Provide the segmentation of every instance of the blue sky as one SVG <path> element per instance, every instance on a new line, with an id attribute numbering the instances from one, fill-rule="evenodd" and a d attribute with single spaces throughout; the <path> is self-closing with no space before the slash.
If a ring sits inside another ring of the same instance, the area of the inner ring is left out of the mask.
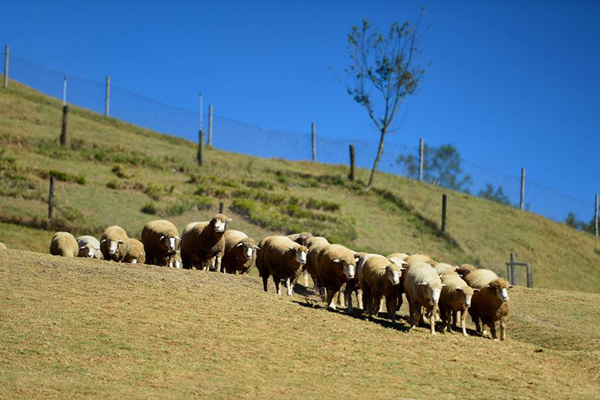
<path id="1" fill-rule="evenodd" d="M 588 1 L 386 1 L 360 1 L 168 2 L 123 2 L 39 1 L 5 2 L 2 7 L 1 43 L 10 45 L 12 55 L 58 70 L 101 82 L 109 74 L 114 85 L 185 109 L 198 110 L 198 91 L 203 90 L 206 103 L 213 103 L 218 115 L 282 132 L 308 132 L 311 121 L 317 122 L 319 134 L 331 138 L 359 138 L 375 140 L 377 134 L 363 110 L 351 100 L 328 67 L 341 74 L 347 64 L 346 37 L 350 27 L 367 17 L 384 31 L 393 21 L 415 20 L 422 4 L 427 8 L 423 25 L 430 25 L 421 42 L 421 63 L 430 63 L 417 96 L 409 99 L 402 113 L 404 120 L 401 130 L 388 140 L 416 146 L 421 136 L 431 145 L 454 143 L 464 159 L 517 177 L 524 166 L 529 179 L 592 203 L 594 194 L 600 192 L 598 160 L 600 120 L 599 104 L 600 82 L 600 2 Z"/>

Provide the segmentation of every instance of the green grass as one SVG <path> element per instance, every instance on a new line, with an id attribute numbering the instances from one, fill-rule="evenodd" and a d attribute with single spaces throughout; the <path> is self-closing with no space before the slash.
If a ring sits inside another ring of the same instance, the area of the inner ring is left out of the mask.
<path id="1" fill-rule="evenodd" d="M 195 164 L 196 146 L 184 140 L 159 134 L 73 107 L 69 121 L 68 145 L 64 148 L 58 145 L 62 114 L 60 102 L 12 82 L 9 88 L 0 90 L 0 221 L 26 227 L 65 228 L 80 234 L 98 234 L 104 226 L 120 224 L 133 236 L 139 236 L 144 224 L 153 218 L 169 218 L 181 229 L 189 222 L 208 219 L 217 212 L 219 202 L 225 203 L 225 213 L 234 219 L 230 228 L 243 230 L 259 241 L 264 235 L 309 230 L 357 250 L 382 253 L 424 251 L 441 261 L 453 263 L 469 262 L 504 273 L 509 254 L 513 250 L 518 260 L 531 262 L 536 287 L 593 292 L 600 292 L 600 239 L 540 216 L 482 199 L 384 173 L 377 174 L 375 189 L 365 193 L 362 188 L 369 171 L 357 170 L 357 182 L 347 181 L 347 167 L 308 162 L 294 162 L 278 159 L 263 159 L 212 149 L 207 149 L 207 162 L 201 168 Z M 65 178 L 56 183 L 56 219 L 51 223 L 45 221 L 49 171 Z M 24 229 L 14 249 L 42 249 L 48 246 L 41 235 L 26 236 Z M 445 235 L 439 231 L 442 193 L 448 196 L 448 227 Z M 11 243 L 7 231 L 0 231 L 0 241 Z M 11 233 L 21 229 L 13 226 Z"/>
<path id="2" fill-rule="evenodd" d="M 600 388 L 598 339 L 600 315 L 600 295 L 546 290 L 517 288 L 510 292 L 513 316 L 508 329 L 508 341 L 499 343 L 473 336 L 465 338 L 457 332 L 430 337 L 425 327 L 407 333 L 406 309 L 401 309 L 400 328 L 391 330 L 389 320 L 377 317 L 374 321 L 314 307 L 315 297 L 298 296 L 278 298 L 272 291 L 264 293 L 258 278 L 123 264 L 83 259 L 69 259 L 19 251 L 0 252 L 0 398 L 217 398 L 362 399 L 366 398 L 507 399 L 585 399 L 596 398 Z"/>

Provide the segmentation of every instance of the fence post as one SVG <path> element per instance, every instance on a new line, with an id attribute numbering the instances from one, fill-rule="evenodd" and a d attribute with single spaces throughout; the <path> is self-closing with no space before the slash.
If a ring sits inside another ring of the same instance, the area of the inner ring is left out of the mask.
<path id="1" fill-rule="evenodd" d="M 53 213 L 54 193 L 54 188 L 55 178 L 54 176 L 50 176 L 49 192 L 48 201 L 48 219 L 52 219 L 53 217 Z"/>
<path id="2" fill-rule="evenodd" d="M 219 204 L 219 214 L 222 214 L 224 210 L 224 204 L 225 203 L 221 202 Z"/>
<path id="3" fill-rule="evenodd" d="M 203 130 L 203 93 L 201 92 L 199 92 L 199 114 L 200 130 Z"/>
<path id="4" fill-rule="evenodd" d="M 110 114 L 110 84 L 111 80 L 110 76 L 106 76 L 105 96 L 105 116 L 109 116 Z"/>
<path id="5" fill-rule="evenodd" d="M 316 160 L 316 126 L 314 122 L 311 124 L 312 148 L 312 161 L 315 162 Z"/>
<path id="6" fill-rule="evenodd" d="M 534 287 L 533 286 L 533 278 L 530 264 L 528 263 L 526 263 L 527 275 L 527 286 L 530 288 Z"/>
<path id="7" fill-rule="evenodd" d="M 445 194 L 443 194 L 442 201 L 442 221 L 441 228 L 442 232 L 445 232 L 446 230 L 447 210 L 447 195 Z"/>
<path id="8" fill-rule="evenodd" d="M 595 210 L 594 214 L 595 226 L 595 236 L 599 237 L 599 221 L 598 217 L 599 207 L 599 196 L 597 193 L 595 196 Z"/>
<path id="9" fill-rule="evenodd" d="M 522 210 L 524 209 L 524 205 L 525 187 L 525 168 L 522 168 L 521 173 L 521 185 L 520 204 L 520 209 Z"/>
<path id="10" fill-rule="evenodd" d="M 9 47 L 7 44 L 5 47 L 5 55 L 4 74 L 4 88 L 7 88 L 8 86 L 9 72 Z"/>
<path id="11" fill-rule="evenodd" d="M 355 175 L 355 158 L 354 145 L 350 144 L 352 145 L 349 145 L 350 157 L 350 172 L 349 177 L 350 181 L 354 181 Z"/>
<path id="12" fill-rule="evenodd" d="M 67 77 L 65 74 L 63 81 L 63 105 L 64 107 L 67 103 Z"/>
<path id="13" fill-rule="evenodd" d="M 419 182 L 422 182 L 423 176 L 424 153 L 424 142 L 423 138 L 420 138 L 419 143 Z"/>
<path id="14" fill-rule="evenodd" d="M 199 132 L 199 143 L 197 156 L 198 166 L 202 166 L 203 161 L 204 157 L 205 137 L 205 134 L 202 128 Z"/>
<path id="15" fill-rule="evenodd" d="M 208 146 L 212 148 L 213 128 L 213 106 L 211 103 L 209 106 L 209 114 L 208 119 L 209 117 L 208 124 Z"/>
<path id="16" fill-rule="evenodd" d="M 61 146 L 65 146 L 66 145 L 67 135 L 68 112 L 68 105 L 64 105 L 63 108 L 63 113 L 62 126 L 60 138 L 60 142 Z"/>
<path id="17" fill-rule="evenodd" d="M 514 252 L 510 252 L 510 258 L 509 277 L 509 282 L 511 285 L 515 285 L 516 280 L 515 277 L 515 264 L 514 266 L 515 261 L 515 257 Z"/>

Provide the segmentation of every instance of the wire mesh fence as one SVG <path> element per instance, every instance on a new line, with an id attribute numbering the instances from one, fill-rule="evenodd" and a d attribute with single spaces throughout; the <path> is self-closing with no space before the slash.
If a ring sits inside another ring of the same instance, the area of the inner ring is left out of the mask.
<path id="1" fill-rule="evenodd" d="M 200 113 L 171 106 L 115 86 L 110 86 L 110 97 L 107 101 L 107 82 L 97 82 L 50 69 L 10 55 L 9 78 L 50 96 L 61 99 L 65 96 L 68 103 L 102 114 L 106 114 L 108 102 L 111 117 L 145 128 L 197 142 L 201 118 Z M 212 126 L 213 135 L 212 142 L 213 147 L 233 152 L 268 158 L 279 158 L 291 160 L 310 160 L 312 156 L 312 139 L 310 133 L 278 132 L 215 115 Z M 458 168 L 454 170 L 454 181 L 434 172 L 432 166 L 425 166 L 425 181 L 519 207 L 521 192 L 521 178 L 507 174 L 459 159 Z M 578 219 L 586 223 L 593 218 L 595 204 L 591 201 L 585 201 L 528 180 L 526 184 L 524 209 L 563 222 L 570 212 Z M 378 142 L 367 140 L 331 140 L 317 135 L 317 161 L 333 164 L 349 164 L 349 144 L 356 146 L 356 167 L 370 168 L 377 153 Z M 385 145 L 378 170 L 415 179 L 416 175 L 414 165 L 419 156 L 419 147 L 389 142 Z M 204 110 L 203 129 L 208 132 L 208 114 Z"/>

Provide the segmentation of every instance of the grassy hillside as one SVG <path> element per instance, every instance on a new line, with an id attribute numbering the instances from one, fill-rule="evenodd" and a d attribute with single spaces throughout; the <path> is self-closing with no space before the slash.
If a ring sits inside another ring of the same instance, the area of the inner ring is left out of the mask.
<path id="1" fill-rule="evenodd" d="M 21 251 L 0 252 L 0 398 L 193 398 L 353 398 L 520 399 L 592 399 L 600 392 L 599 346 L 600 295 L 520 288 L 511 291 L 513 310 L 506 343 L 471 336 L 466 338 L 457 333 L 431 337 L 424 327 L 408 333 L 406 318 L 400 318 L 400 329 L 391 329 L 388 319 L 367 320 L 314 307 L 313 298 L 296 295 L 291 299 L 262 291 L 258 278 L 112 263 L 85 259 L 68 259 Z"/>
<path id="2" fill-rule="evenodd" d="M 356 249 L 383 253 L 424 251 L 441 260 L 453 263 L 470 262 L 504 273 L 509 252 L 514 250 L 518 259 L 532 263 L 536 287 L 595 292 L 600 291 L 600 240 L 536 215 L 492 202 L 391 175 L 379 173 L 374 191 L 364 193 L 361 184 L 348 182 L 346 167 L 314 163 L 263 159 L 212 149 L 208 151 L 208 162 L 201 168 L 195 164 L 196 147 L 191 142 L 155 133 L 75 108 L 70 112 L 68 147 L 62 148 L 58 144 L 61 122 L 61 103 L 15 83 L 0 92 L 0 240 L 11 248 L 46 251 L 53 230 L 66 229 L 78 234 L 98 234 L 105 225 L 120 224 L 133 236 L 139 235 L 144 224 L 151 219 L 169 218 L 181 229 L 190 221 L 206 220 L 217 211 L 219 201 L 225 202 L 225 212 L 234 219 L 231 228 L 243 230 L 258 239 L 272 233 L 309 230 Z M 48 222 L 46 200 L 49 175 L 59 178 L 56 190 L 56 218 Z M 449 209 L 448 234 L 442 235 L 438 229 L 442 193 L 448 194 Z M 358 179 L 366 180 L 368 171 L 358 170 Z"/>

